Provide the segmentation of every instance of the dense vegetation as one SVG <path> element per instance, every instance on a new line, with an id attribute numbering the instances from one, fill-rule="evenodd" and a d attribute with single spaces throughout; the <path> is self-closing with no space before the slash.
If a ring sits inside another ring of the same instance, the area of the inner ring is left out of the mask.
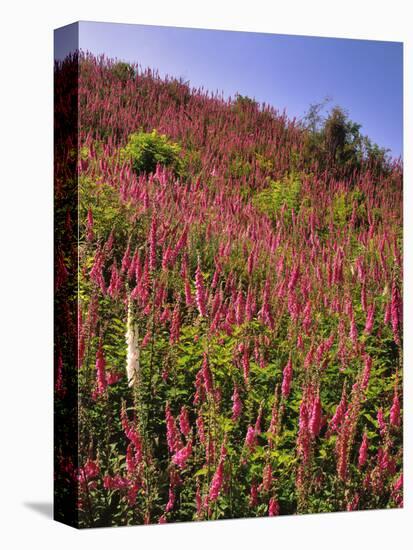
<path id="1" fill-rule="evenodd" d="M 79 453 L 77 464 L 62 454 L 57 475 L 78 484 L 80 526 L 119 525 L 395 507 L 402 506 L 402 167 L 366 138 L 340 108 L 333 108 L 323 121 L 316 106 L 305 121 L 294 121 L 270 107 L 241 96 L 229 101 L 175 79 L 160 79 L 156 73 L 82 54 L 80 61 L 79 103 L 80 139 L 77 166 L 79 191 L 79 255 L 61 255 L 56 274 L 57 285 L 64 285 L 71 262 L 79 271 L 78 355 Z M 65 401 L 67 370 L 64 361 L 57 361 L 56 399 Z M 65 215 L 58 233 L 63 240 L 71 227 L 70 215 Z"/>

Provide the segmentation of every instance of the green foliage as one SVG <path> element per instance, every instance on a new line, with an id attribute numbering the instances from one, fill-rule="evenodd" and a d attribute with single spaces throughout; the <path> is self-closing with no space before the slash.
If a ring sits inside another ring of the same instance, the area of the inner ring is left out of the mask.
<path id="1" fill-rule="evenodd" d="M 248 97 L 237 94 L 237 95 L 232 107 L 238 118 L 245 126 L 245 130 L 249 132 L 254 131 L 256 127 L 257 121 L 257 115 L 260 116 L 264 113 L 260 113 L 260 108 L 258 102 Z M 265 113 L 264 118 L 267 117 L 267 113 Z"/>
<path id="2" fill-rule="evenodd" d="M 251 164 L 238 155 L 237 155 L 230 161 L 229 171 L 229 175 L 236 179 L 244 177 L 248 178 L 251 174 L 252 168 Z"/>
<path id="3" fill-rule="evenodd" d="M 167 90 L 171 98 L 175 103 L 177 107 L 186 107 L 191 97 L 191 93 L 189 83 L 185 82 L 183 78 L 178 79 L 173 79 L 166 83 Z"/>
<path id="4" fill-rule="evenodd" d="M 258 166 L 264 173 L 269 174 L 274 171 L 274 163 L 272 159 L 268 158 L 263 155 L 259 153 L 256 153 L 256 162 Z"/>
<path id="5" fill-rule="evenodd" d="M 235 110 L 239 112 L 250 109 L 256 111 L 258 110 L 259 106 L 257 102 L 253 99 L 247 96 L 244 96 L 240 94 L 237 94 L 236 97 L 234 104 Z"/>
<path id="6" fill-rule="evenodd" d="M 182 167 L 182 161 L 180 156 L 181 148 L 179 144 L 172 141 L 165 135 L 159 134 L 155 129 L 149 133 L 142 132 L 132 133 L 129 137 L 128 143 L 121 151 L 121 158 L 131 159 L 134 171 L 138 174 L 155 172 L 157 164 L 169 167 L 174 171 L 175 175 L 180 175 Z"/>
<path id="7" fill-rule="evenodd" d="M 380 147 L 361 133 L 361 125 L 351 120 L 345 110 L 338 106 L 333 107 L 325 117 L 321 114 L 329 100 L 327 97 L 323 102 L 311 105 L 303 120 L 303 125 L 306 131 L 305 139 L 304 160 L 307 165 L 316 162 L 323 169 L 327 168 L 333 172 L 348 174 L 361 167 L 363 161 L 368 161 L 375 175 L 385 174 L 389 172 L 389 165 L 388 150 Z"/>
<path id="8" fill-rule="evenodd" d="M 289 214 L 292 210 L 297 213 L 300 208 L 300 202 L 301 182 L 296 175 L 292 175 L 289 177 L 282 181 L 271 181 L 269 187 L 260 192 L 254 197 L 253 202 L 254 206 L 261 212 L 264 213 L 274 220 L 276 219 L 278 214 L 282 207 L 286 207 Z"/>
<path id="9" fill-rule="evenodd" d="M 79 219 L 81 226 L 81 234 L 85 235 L 86 231 L 85 229 L 88 210 L 92 211 L 94 222 L 94 230 L 102 239 L 106 240 L 112 230 L 116 232 L 120 235 L 126 235 L 131 229 L 130 218 L 134 211 L 132 206 L 119 200 L 119 195 L 115 188 L 107 183 L 99 181 L 94 181 L 88 177 L 82 176 L 79 180 Z M 139 224 L 134 224 L 135 230 L 139 229 Z"/>
<path id="10" fill-rule="evenodd" d="M 332 212 L 335 225 L 339 227 L 344 227 L 349 222 L 353 212 L 353 208 L 355 208 L 356 220 L 358 224 L 364 223 L 367 217 L 366 212 L 365 198 L 364 193 L 357 188 L 352 191 L 345 192 L 345 191 L 337 193 L 334 197 L 332 205 Z"/>
<path id="11" fill-rule="evenodd" d="M 114 76 L 124 83 L 131 79 L 135 77 L 135 71 L 133 67 L 129 63 L 123 62 L 117 62 L 112 65 L 110 69 Z"/>

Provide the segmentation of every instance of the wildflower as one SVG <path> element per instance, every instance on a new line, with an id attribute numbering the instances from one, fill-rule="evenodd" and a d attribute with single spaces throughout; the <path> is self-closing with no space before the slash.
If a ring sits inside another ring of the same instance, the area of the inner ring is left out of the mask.
<path id="1" fill-rule="evenodd" d="M 308 300 L 304 309 L 303 313 L 304 317 L 303 320 L 303 328 L 304 332 L 308 334 L 312 322 L 311 309 L 311 304 L 310 300 Z"/>
<path id="2" fill-rule="evenodd" d="M 359 504 L 360 497 L 359 494 L 356 493 L 352 499 L 347 503 L 346 510 L 348 511 L 352 511 L 356 510 Z"/>
<path id="3" fill-rule="evenodd" d="M 171 412 L 170 408 L 169 403 L 166 403 L 165 414 L 166 421 L 167 439 L 168 448 L 171 453 L 175 453 L 180 450 L 181 444 L 180 437 L 177 431 L 176 424 L 175 420 Z"/>
<path id="4" fill-rule="evenodd" d="M 247 432 L 245 440 L 245 444 L 249 451 L 253 451 L 257 444 L 257 434 L 254 427 L 250 425 L 251 426 L 248 426 Z"/>
<path id="5" fill-rule="evenodd" d="M 391 302 L 391 321 L 393 332 L 394 337 L 394 341 L 399 345 L 401 344 L 400 339 L 399 331 L 400 325 L 400 298 L 399 293 L 396 284 L 394 280 L 392 285 Z"/>
<path id="6" fill-rule="evenodd" d="M 142 440 L 140 435 L 136 427 L 129 423 L 127 416 L 126 411 L 122 406 L 121 413 L 121 419 L 122 427 L 126 436 L 133 445 L 135 454 L 134 463 L 137 464 L 141 462 L 143 457 L 143 449 Z"/>
<path id="7" fill-rule="evenodd" d="M 344 423 L 336 442 L 336 451 L 338 456 L 337 465 L 337 471 L 339 478 L 343 481 L 347 478 L 348 462 L 348 451 L 350 431 L 350 427 L 348 423 Z"/>
<path id="8" fill-rule="evenodd" d="M 196 504 L 197 514 L 199 517 L 202 511 L 202 498 L 200 489 L 199 482 L 197 482 L 197 486 L 195 498 Z"/>
<path id="9" fill-rule="evenodd" d="M 258 489 L 261 492 L 268 492 L 271 486 L 271 484 L 273 480 L 272 469 L 270 464 L 266 464 L 264 468 L 263 475 L 263 479 L 261 484 Z"/>
<path id="10" fill-rule="evenodd" d="M 245 306 L 245 315 L 246 321 L 251 321 L 253 318 L 254 312 L 254 308 L 255 306 L 252 292 L 250 288 L 249 287 L 247 294 Z"/>
<path id="11" fill-rule="evenodd" d="M 188 411 L 186 407 L 182 406 L 179 418 L 180 428 L 182 434 L 186 437 L 188 436 L 191 430 L 189 419 Z"/>
<path id="12" fill-rule="evenodd" d="M 329 426 L 329 430 L 333 432 L 338 430 L 344 418 L 347 406 L 346 388 L 344 384 L 342 391 L 341 399 L 331 420 Z"/>
<path id="13" fill-rule="evenodd" d="M 131 262 L 130 246 L 130 242 L 129 240 L 123 256 L 121 266 L 121 273 L 125 274 L 128 272 Z"/>
<path id="14" fill-rule="evenodd" d="M 91 242 L 92 241 L 94 237 L 93 226 L 93 217 L 92 210 L 89 208 L 87 216 L 86 235 L 87 241 Z"/>
<path id="15" fill-rule="evenodd" d="M 127 327 L 126 337 L 127 349 L 126 371 L 127 375 L 128 383 L 130 387 L 138 382 L 140 363 L 140 351 L 138 341 L 139 336 L 138 333 L 137 326 L 134 321 L 132 315 L 132 307 L 130 301 L 128 304 Z"/>
<path id="16" fill-rule="evenodd" d="M 243 345 L 242 363 L 243 373 L 244 379 L 246 383 L 248 382 L 250 366 L 250 359 L 248 347 L 247 345 Z"/>
<path id="17" fill-rule="evenodd" d="M 95 478 L 99 475 L 100 471 L 99 465 L 97 461 L 92 460 L 89 458 L 85 464 L 83 468 L 83 472 L 86 479 L 89 480 Z"/>
<path id="18" fill-rule="evenodd" d="M 267 279 L 264 289 L 262 307 L 259 314 L 263 322 L 272 330 L 274 327 L 274 322 L 273 317 L 271 311 L 269 299 L 270 289 L 269 280 Z"/>
<path id="19" fill-rule="evenodd" d="M 185 298 L 187 307 L 189 307 L 193 305 L 193 298 L 189 281 L 187 280 L 189 279 L 185 279 L 184 286 L 185 294 Z"/>
<path id="20" fill-rule="evenodd" d="M 242 291 L 240 289 L 237 294 L 235 310 L 236 308 L 236 321 L 239 326 L 243 323 L 245 314 L 245 303 Z"/>
<path id="21" fill-rule="evenodd" d="M 180 333 L 180 314 L 179 303 L 176 303 L 172 315 L 172 319 L 170 331 L 170 336 L 169 340 L 171 344 L 173 344 L 179 341 Z"/>
<path id="22" fill-rule="evenodd" d="M 388 325 L 390 323 L 391 319 L 391 302 L 388 302 L 386 305 L 384 315 L 384 324 Z"/>
<path id="23" fill-rule="evenodd" d="M 209 367 L 207 354 L 204 352 L 202 367 L 202 374 L 205 387 L 207 393 L 212 393 L 213 391 L 212 373 Z"/>
<path id="24" fill-rule="evenodd" d="M 361 389 L 366 390 L 369 382 L 372 365 L 372 358 L 368 355 L 366 353 L 365 358 L 365 366 L 363 371 L 361 385 Z"/>
<path id="25" fill-rule="evenodd" d="M 373 302 L 368 308 L 367 312 L 365 328 L 364 330 L 365 334 L 370 334 L 372 330 L 374 324 L 374 320 L 375 306 Z"/>
<path id="26" fill-rule="evenodd" d="M 107 294 L 112 298 L 116 298 L 118 295 L 120 291 L 121 287 L 121 280 L 119 276 L 116 264 L 116 260 L 112 263 L 111 276 L 109 287 L 107 289 Z"/>
<path id="27" fill-rule="evenodd" d="M 283 371 L 283 376 L 282 387 L 281 389 L 283 397 L 286 398 L 289 396 L 291 388 L 291 384 L 293 373 L 292 363 L 291 356 L 288 361 L 286 366 Z"/>
<path id="28" fill-rule="evenodd" d="M 256 507 L 258 504 L 258 491 L 257 486 L 256 484 L 252 484 L 250 490 L 250 500 L 249 498 L 250 506 L 252 507 Z"/>
<path id="29" fill-rule="evenodd" d="M 129 474 L 133 474 L 135 471 L 136 467 L 136 463 L 133 451 L 134 447 L 133 447 L 132 443 L 130 443 L 127 448 L 126 457 L 126 462 L 127 470 Z"/>
<path id="30" fill-rule="evenodd" d="M 263 410 L 262 409 L 262 405 L 260 405 L 260 406 L 255 424 L 254 429 L 256 434 L 259 435 L 261 432 L 261 423 Z"/>
<path id="31" fill-rule="evenodd" d="M 271 516 L 278 516 L 280 511 L 279 504 L 276 498 L 274 497 L 272 497 L 269 502 L 268 511 L 268 515 Z"/>
<path id="32" fill-rule="evenodd" d="M 310 448 L 309 429 L 308 422 L 309 424 L 309 419 L 308 408 L 304 397 L 300 405 L 299 420 L 299 429 L 297 441 L 297 446 L 299 453 L 303 459 L 304 463 L 308 462 Z"/>
<path id="33" fill-rule="evenodd" d="M 199 313 L 202 317 L 206 317 L 206 303 L 204 283 L 202 272 L 201 273 L 199 258 L 198 261 L 195 277 L 196 298 L 196 302 L 198 309 Z"/>
<path id="34" fill-rule="evenodd" d="M 321 416 L 322 412 L 321 401 L 318 393 L 313 403 L 310 417 L 309 422 L 309 429 L 311 434 L 313 438 L 317 437 L 320 431 L 321 423 Z"/>
<path id="35" fill-rule="evenodd" d="M 379 408 L 377 412 L 377 420 L 381 436 L 382 436 L 383 438 L 387 431 L 386 422 L 385 424 L 384 416 L 382 408 Z"/>
<path id="36" fill-rule="evenodd" d="M 149 235 L 149 269 L 152 273 L 156 268 L 156 257 L 157 235 L 157 221 L 155 216 L 152 217 Z"/>
<path id="37" fill-rule="evenodd" d="M 232 420 L 235 421 L 240 417 L 242 410 L 242 403 L 239 394 L 238 389 L 239 388 L 235 385 L 232 397 L 233 406 L 232 409 Z"/>
<path id="38" fill-rule="evenodd" d="M 368 446 L 368 441 L 367 434 L 368 433 L 364 432 L 362 442 L 359 449 L 358 462 L 359 467 L 363 467 L 365 464 L 367 460 Z"/>
<path id="39" fill-rule="evenodd" d="M 103 353 L 103 349 L 102 340 L 100 340 L 98 349 L 96 355 L 96 363 L 97 385 L 97 393 L 102 395 L 105 391 L 107 386 L 106 374 L 105 370 L 106 364 L 105 358 Z"/>
<path id="40" fill-rule="evenodd" d="M 394 483 L 393 488 L 395 492 L 400 491 L 403 487 L 403 473 L 401 473 L 399 477 L 398 477 Z"/>
<path id="41" fill-rule="evenodd" d="M 401 426 L 400 425 L 400 403 L 398 395 L 397 390 L 395 390 L 392 405 L 390 411 L 390 424 L 395 427 Z"/>
<path id="42" fill-rule="evenodd" d="M 103 253 L 99 248 L 95 255 L 94 263 L 90 272 L 90 279 L 94 282 L 100 287 L 103 294 L 105 294 L 106 290 L 105 282 L 103 276 L 103 272 L 102 274 L 104 260 Z"/>
<path id="43" fill-rule="evenodd" d="M 205 445 L 206 441 L 205 431 L 203 418 L 201 414 L 199 414 L 196 421 L 197 431 L 198 436 L 200 441 L 203 445 Z"/>
<path id="44" fill-rule="evenodd" d="M 172 456 L 172 460 L 174 464 L 175 464 L 181 469 L 185 468 L 187 462 L 192 452 L 192 443 L 190 439 L 187 444 L 178 451 Z"/>
<path id="45" fill-rule="evenodd" d="M 170 472 L 170 480 L 168 496 L 168 500 L 167 504 L 165 508 L 165 514 L 171 511 L 172 510 L 175 503 L 175 489 L 176 485 L 180 482 L 179 476 L 174 468 Z"/>
<path id="46" fill-rule="evenodd" d="M 222 459 L 220 461 L 212 479 L 209 492 L 209 502 L 213 502 L 217 499 L 222 488 L 223 482 L 223 472 L 224 464 Z"/>
<path id="47" fill-rule="evenodd" d="M 298 263 L 292 270 L 290 276 L 290 278 L 288 284 L 288 291 L 290 292 L 295 289 L 296 286 L 299 278 L 300 272 L 300 268 Z"/>
<path id="48" fill-rule="evenodd" d="M 357 344 L 358 338 L 358 334 L 356 325 L 355 320 L 353 315 L 350 320 L 350 335 L 349 333 L 350 339 L 351 339 L 354 346 L 358 345 Z"/>

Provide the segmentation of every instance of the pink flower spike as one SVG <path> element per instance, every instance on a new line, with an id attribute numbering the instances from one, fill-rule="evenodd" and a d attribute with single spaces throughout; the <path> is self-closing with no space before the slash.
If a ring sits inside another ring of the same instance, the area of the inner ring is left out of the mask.
<path id="1" fill-rule="evenodd" d="M 321 422 L 322 412 L 321 402 L 319 394 L 317 394 L 312 407 L 309 425 L 310 432 L 313 438 L 317 437 L 319 434 L 321 426 Z"/>
<path id="2" fill-rule="evenodd" d="M 286 398 L 289 396 L 291 388 L 291 384 L 293 373 L 292 362 L 291 357 L 290 357 L 286 366 L 283 371 L 282 392 L 283 397 Z"/>
<path id="3" fill-rule="evenodd" d="M 390 411 L 390 424 L 395 427 L 399 427 L 401 422 L 400 415 L 400 403 L 397 391 L 395 391 L 393 400 L 392 405 Z"/>
<path id="4" fill-rule="evenodd" d="M 240 417 L 242 410 L 242 403 L 239 395 L 238 388 L 236 385 L 234 388 L 233 394 L 231 399 L 233 403 L 232 412 L 232 420 L 235 421 Z"/>
<path id="5" fill-rule="evenodd" d="M 186 407 L 184 406 L 183 406 L 180 413 L 179 420 L 181 433 L 186 437 L 188 436 L 191 430 L 189 419 L 188 411 Z"/>
<path id="6" fill-rule="evenodd" d="M 276 498 L 274 497 L 272 497 L 269 502 L 268 510 L 268 514 L 270 517 L 277 516 L 279 515 L 280 511 L 279 504 Z"/>
<path id="7" fill-rule="evenodd" d="M 175 464 L 181 469 L 185 468 L 187 462 L 191 455 L 192 451 L 192 444 L 191 440 L 189 440 L 186 446 L 182 447 L 182 449 L 175 453 L 172 458 L 173 463 Z"/>
<path id="8" fill-rule="evenodd" d="M 223 483 L 223 460 L 221 460 L 215 472 L 211 482 L 209 494 L 209 501 L 214 502 L 218 497 L 222 487 Z"/>
<path id="9" fill-rule="evenodd" d="M 367 461 L 368 445 L 367 433 L 365 432 L 364 431 L 362 442 L 359 451 L 358 459 L 358 463 L 359 467 L 363 467 Z"/>
<path id="10" fill-rule="evenodd" d="M 200 267 L 200 263 L 198 258 L 198 262 L 195 277 L 196 298 L 196 302 L 199 313 L 202 317 L 206 317 L 206 301 L 205 294 L 204 281 L 202 273 Z"/>

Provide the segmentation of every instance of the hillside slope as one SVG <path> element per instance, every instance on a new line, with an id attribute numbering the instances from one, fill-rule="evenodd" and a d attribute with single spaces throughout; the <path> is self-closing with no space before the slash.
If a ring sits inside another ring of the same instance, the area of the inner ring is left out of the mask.
<path id="1" fill-rule="evenodd" d="M 402 303 L 402 170 L 399 162 L 389 162 L 382 171 L 366 157 L 353 167 L 339 163 L 333 156 L 324 161 L 309 151 L 310 131 L 284 114 L 241 96 L 231 101 L 173 79 L 161 79 L 154 73 L 82 54 L 78 92 L 80 129 L 77 167 L 79 186 L 79 254 L 58 253 L 57 284 L 64 288 L 68 270 L 79 262 L 79 463 L 62 459 L 61 477 L 79 479 L 79 524 L 89 526 L 179 521 L 391 507 L 402 506 Z M 65 361 L 61 361 L 56 374 L 56 402 L 65 398 Z M 57 206 L 65 210 L 65 176 L 57 180 Z M 62 215 L 58 235 L 64 240 L 73 221 Z M 63 64 L 56 69 L 62 79 L 68 67 Z M 66 353 L 57 338 L 57 355 Z M 69 158 L 74 144 L 66 144 Z"/>

